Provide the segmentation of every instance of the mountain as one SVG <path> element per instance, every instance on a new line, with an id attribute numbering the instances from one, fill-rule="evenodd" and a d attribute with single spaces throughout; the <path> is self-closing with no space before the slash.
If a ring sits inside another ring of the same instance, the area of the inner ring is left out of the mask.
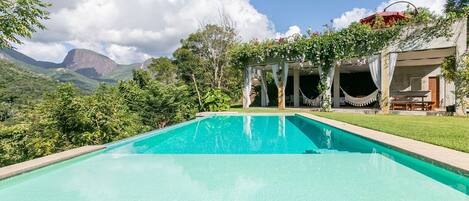
<path id="1" fill-rule="evenodd" d="M 60 67 L 60 65 L 55 63 L 38 61 L 31 58 L 25 55 L 14 50 L 8 49 L 0 49 L 0 58 L 8 61 L 15 64 L 19 68 L 24 70 L 33 72 L 42 76 L 47 76 L 55 80 L 62 82 L 69 82 L 73 83 L 77 86 L 85 91 L 91 91 L 95 89 L 98 85 L 99 81 L 92 79 L 73 71 Z"/>
<path id="2" fill-rule="evenodd" d="M 52 91 L 58 86 L 58 82 L 51 78 L 51 77 L 35 73 L 24 69 L 13 63 L 0 59 L 0 122 L 5 120 L 14 115 L 17 110 L 26 107 L 39 100 L 43 97 L 45 93 Z"/>
<path id="3" fill-rule="evenodd" d="M 74 83 L 79 87 L 87 91 L 94 90 L 99 83 L 117 83 L 118 80 L 128 80 L 132 78 L 132 70 L 143 67 L 146 68 L 150 60 L 140 63 L 125 65 L 119 64 L 108 57 L 87 49 L 71 49 L 61 63 L 55 63 L 36 60 L 26 55 L 11 49 L 0 49 L 0 59 L 5 59 L 18 65 L 22 68 L 30 71 L 48 76 L 62 82 L 70 82 Z"/>
<path id="4" fill-rule="evenodd" d="M 10 49 L 1 49 L 0 52 L 0 58 L 3 58 L 8 60 L 8 58 L 11 58 L 15 60 L 21 61 L 27 64 L 36 66 L 44 68 L 55 68 L 59 67 L 59 64 L 53 63 L 52 62 L 38 61 L 32 58 L 14 50 Z"/>
<path id="5" fill-rule="evenodd" d="M 118 68 L 118 64 L 114 61 L 106 56 L 102 55 L 90 50 L 82 49 L 74 49 L 69 51 L 61 65 L 68 69 L 79 73 L 91 78 L 99 78 L 104 75 L 108 74 Z"/>

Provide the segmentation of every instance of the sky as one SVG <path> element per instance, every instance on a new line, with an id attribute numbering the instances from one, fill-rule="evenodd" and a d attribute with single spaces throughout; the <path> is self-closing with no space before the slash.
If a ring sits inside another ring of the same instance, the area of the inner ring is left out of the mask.
<path id="1" fill-rule="evenodd" d="M 220 13 L 229 16 L 234 23 L 242 41 L 248 41 L 254 39 L 262 40 L 272 38 L 286 37 L 299 33 L 305 33 L 309 27 L 314 31 L 321 31 L 326 24 L 338 29 L 346 27 L 351 23 L 379 11 L 396 0 L 131 0 L 46 0 L 54 5 L 50 9 L 50 19 L 44 22 L 48 30 L 36 32 L 32 38 L 23 40 L 24 44 L 16 45 L 17 50 L 38 60 L 61 62 L 69 50 L 75 48 L 85 48 L 101 53 L 122 64 L 138 63 L 152 57 L 165 56 L 171 56 L 172 52 L 179 47 L 180 40 L 199 29 L 203 24 L 218 23 L 220 18 Z M 440 15 L 446 0 L 409 0 L 420 7 L 425 7 Z M 390 7 L 390 11 L 397 11 L 406 9 L 405 3 Z"/>

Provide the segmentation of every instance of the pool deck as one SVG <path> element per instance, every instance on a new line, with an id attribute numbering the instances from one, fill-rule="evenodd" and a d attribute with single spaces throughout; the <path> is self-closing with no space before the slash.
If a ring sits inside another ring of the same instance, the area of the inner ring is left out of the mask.
<path id="1" fill-rule="evenodd" d="M 99 145 L 97 146 L 86 146 L 65 151 L 28 161 L 0 168 L 0 180 L 14 176 L 34 170 L 43 167 L 56 163 L 66 160 L 92 152 L 103 149 L 106 147 Z"/>
<path id="2" fill-rule="evenodd" d="M 306 113 L 297 113 L 297 114 L 332 126 L 349 132 L 362 137 L 373 140 L 410 154 L 429 162 L 440 165 L 469 177 L 469 153 L 466 153 L 435 145 L 415 140 L 394 135 L 357 126 L 342 122 L 321 117 Z"/>

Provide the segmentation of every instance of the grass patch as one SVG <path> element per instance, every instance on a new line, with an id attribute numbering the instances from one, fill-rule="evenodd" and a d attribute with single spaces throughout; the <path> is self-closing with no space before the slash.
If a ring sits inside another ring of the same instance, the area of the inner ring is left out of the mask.
<path id="1" fill-rule="evenodd" d="M 323 117 L 349 123 L 355 125 L 400 136 L 417 140 L 469 153 L 469 118 L 459 117 L 422 116 L 410 116 L 388 115 L 369 115 L 361 114 L 339 113 L 329 113 L 313 112 L 312 114 Z"/>

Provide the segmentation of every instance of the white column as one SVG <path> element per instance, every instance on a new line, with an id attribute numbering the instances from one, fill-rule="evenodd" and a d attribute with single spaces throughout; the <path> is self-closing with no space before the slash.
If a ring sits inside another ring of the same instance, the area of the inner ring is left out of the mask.
<path id="1" fill-rule="evenodd" d="M 382 113 L 387 114 L 389 114 L 390 106 L 390 101 L 389 103 L 390 97 L 390 92 L 389 73 L 388 75 L 389 69 L 389 50 L 386 48 L 382 51 L 381 56 L 381 96 L 380 105 Z"/>
<path id="2" fill-rule="evenodd" d="M 335 108 L 339 108 L 340 106 L 340 66 L 337 66 L 335 69 L 335 71 L 333 83 L 333 89 L 334 87 L 333 96 L 333 105 Z"/>
<path id="3" fill-rule="evenodd" d="M 300 74 L 299 69 L 295 68 L 293 71 L 294 90 L 293 92 L 294 98 L 294 107 L 299 107 L 300 105 L 299 90 L 300 78 Z"/>

